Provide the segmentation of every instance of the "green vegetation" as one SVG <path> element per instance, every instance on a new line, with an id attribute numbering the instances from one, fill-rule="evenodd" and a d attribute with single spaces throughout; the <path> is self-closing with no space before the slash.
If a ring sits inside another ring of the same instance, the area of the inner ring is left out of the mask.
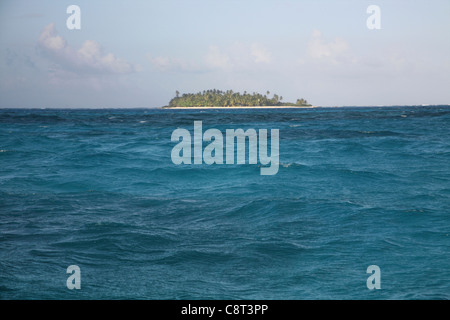
<path id="1" fill-rule="evenodd" d="M 257 93 L 249 94 L 245 90 L 243 94 L 236 92 L 236 93 L 231 90 L 223 91 L 214 89 L 212 90 L 208 90 L 194 94 L 190 93 L 181 95 L 177 90 L 176 95 L 169 103 L 168 107 L 221 107 L 244 106 L 303 106 L 312 106 L 304 99 L 297 99 L 296 103 L 282 102 L 283 97 L 276 94 L 274 94 L 272 98 L 269 98 L 270 93 L 268 90 L 265 95 Z"/>

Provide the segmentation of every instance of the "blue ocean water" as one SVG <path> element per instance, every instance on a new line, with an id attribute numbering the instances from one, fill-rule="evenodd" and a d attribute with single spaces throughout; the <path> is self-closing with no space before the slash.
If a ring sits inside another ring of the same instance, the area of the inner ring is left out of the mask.
<path id="1" fill-rule="evenodd" d="M 450 299 L 450 106 L 427 107 L 337 108 L 254 110 L 169 110 L 134 109 L 94 110 L 42 110 L 0 109 L 0 299 Z M 280 129 L 280 169 L 275 176 L 262 176 L 259 165 L 174 165 L 171 160 L 171 133 L 178 128 L 193 130 L 193 121 L 202 121 L 204 129 Z M 66 285 L 69 265 L 79 265 L 81 272 L 81 290 L 69 290 Z M 381 289 L 368 290 L 369 265 L 380 266 Z"/>

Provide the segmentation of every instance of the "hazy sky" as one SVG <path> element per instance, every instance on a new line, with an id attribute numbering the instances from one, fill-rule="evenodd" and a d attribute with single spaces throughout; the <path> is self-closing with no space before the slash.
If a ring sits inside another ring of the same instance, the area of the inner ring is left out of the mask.
<path id="1" fill-rule="evenodd" d="M 324 106 L 351 105 L 450 104 L 450 0 L 370 1 L 360 0 L 344 1 L 312 0 L 308 1 L 252 0 L 186 0 L 124 1 L 76 0 L 72 1 L 54 0 L 40 1 L 0 0 L 0 107 L 158 107 L 167 104 L 178 89 L 181 93 L 215 89 L 264 93 L 268 90 L 282 96 L 286 102 L 305 97 L 311 104 Z M 69 30 L 66 25 L 68 5 L 79 5 L 81 12 L 81 30 Z M 370 4 L 380 7 L 381 30 L 369 29 L 365 21 L 372 15 L 366 12 Z"/>

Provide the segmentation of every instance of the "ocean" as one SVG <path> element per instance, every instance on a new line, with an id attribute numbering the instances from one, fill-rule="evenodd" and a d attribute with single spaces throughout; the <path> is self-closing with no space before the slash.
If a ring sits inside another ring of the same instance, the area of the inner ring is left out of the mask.
<path id="1" fill-rule="evenodd" d="M 0 109 L 0 299 L 296 299 L 450 299 L 450 106 L 405 106 L 352 108 L 192 110 L 131 109 Z M 194 121 L 202 121 L 203 129 L 279 129 L 279 171 L 273 175 L 260 175 L 261 164 L 174 164 L 170 156 L 176 142 L 171 141 L 172 132 L 180 127 L 193 132 Z M 78 282 L 81 289 L 69 289 L 67 267 L 79 266 Z M 379 288 L 368 288 L 373 275 L 367 268 L 374 265 L 380 269 L 375 280 Z"/>

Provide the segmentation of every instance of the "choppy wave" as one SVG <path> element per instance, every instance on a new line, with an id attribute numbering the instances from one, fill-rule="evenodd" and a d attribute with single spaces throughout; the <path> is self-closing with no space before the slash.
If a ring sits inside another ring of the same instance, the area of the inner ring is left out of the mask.
<path id="1" fill-rule="evenodd" d="M 449 299 L 450 261 L 448 257 L 450 246 L 448 214 L 450 210 L 450 107 L 323 108 L 298 110 L 189 110 L 0 110 L 0 299 L 364 299 Z M 280 171 L 275 176 L 260 176 L 260 165 L 174 165 L 171 161 L 171 133 L 178 127 L 192 131 L 194 120 L 202 120 L 204 128 L 280 129 Z M 75 293 L 65 288 L 66 268 L 74 263 L 82 269 L 82 289 Z M 377 264 L 382 270 L 382 290 L 375 292 L 366 289 L 367 266 Z"/>

